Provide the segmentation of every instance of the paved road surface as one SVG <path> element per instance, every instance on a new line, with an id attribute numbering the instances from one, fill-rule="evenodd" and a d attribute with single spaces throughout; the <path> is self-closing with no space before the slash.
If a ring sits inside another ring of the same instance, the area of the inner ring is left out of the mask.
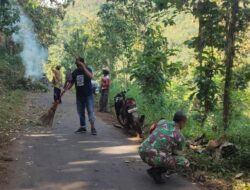
<path id="1" fill-rule="evenodd" d="M 176 175 L 171 176 L 164 185 L 155 185 L 152 180 L 146 173 L 147 166 L 141 162 L 137 154 L 138 143 L 132 141 L 120 130 L 106 124 L 98 117 L 96 124 L 98 132 L 98 136 L 92 136 L 89 131 L 85 134 L 73 134 L 78 126 L 78 120 L 75 108 L 75 99 L 74 95 L 67 93 L 63 99 L 63 103 L 58 110 L 55 120 L 53 129 L 39 128 L 35 127 L 24 134 L 24 137 L 17 141 L 12 155 L 19 160 L 12 163 L 10 179 L 10 184 L 4 189 L 11 190 L 156 190 L 199 190 L 197 186 Z M 49 94 L 44 94 L 32 99 L 33 104 L 44 109 L 48 107 L 52 96 Z"/>

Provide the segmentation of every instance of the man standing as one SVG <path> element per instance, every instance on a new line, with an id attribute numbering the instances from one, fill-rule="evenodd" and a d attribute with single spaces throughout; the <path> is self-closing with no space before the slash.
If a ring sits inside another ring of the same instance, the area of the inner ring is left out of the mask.
<path id="1" fill-rule="evenodd" d="M 53 78 L 52 82 L 54 87 L 54 102 L 60 101 L 58 102 L 61 103 L 61 91 L 62 79 L 60 69 L 61 71 L 61 67 L 59 64 L 55 69 L 53 68 L 52 70 L 53 74 Z"/>
<path id="2" fill-rule="evenodd" d="M 99 101 L 100 105 L 99 111 L 102 112 L 107 112 L 108 110 L 108 97 L 110 85 L 109 73 L 109 69 L 105 68 L 103 70 L 103 75 L 101 83 L 101 92 L 100 103 Z"/>
<path id="3" fill-rule="evenodd" d="M 93 76 L 92 70 L 88 67 L 86 65 L 83 58 L 79 57 L 80 58 L 77 58 L 75 63 L 77 67 L 77 69 L 73 71 L 72 75 L 72 79 L 71 83 L 68 88 L 69 90 L 75 83 L 76 93 L 76 98 L 77 110 L 80 120 L 80 128 L 75 132 L 78 133 L 86 133 L 86 129 L 85 108 L 87 108 L 88 116 L 91 127 L 91 131 L 92 135 L 96 135 L 97 133 L 94 124 L 95 120 L 94 107 L 94 100 L 92 88 L 91 80 Z"/>

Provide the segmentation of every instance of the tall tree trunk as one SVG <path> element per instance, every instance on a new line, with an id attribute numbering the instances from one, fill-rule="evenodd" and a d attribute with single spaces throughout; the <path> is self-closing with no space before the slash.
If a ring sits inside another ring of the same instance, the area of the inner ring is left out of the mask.
<path id="1" fill-rule="evenodd" d="M 226 38 L 225 59 L 226 72 L 225 79 L 224 91 L 223 110 L 223 122 L 224 130 L 226 130 L 229 126 L 230 115 L 231 107 L 231 99 L 230 95 L 231 87 L 232 75 L 232 71 L 235 54 L 235 40 L 236 30 L 237 18 L 239 6 L 239 0 L 228 0 L 229 7 L 228 10 L 229 12 L 227 20 L 227 34 Z"/>
<path id="2" fill-rule="evenodd" d="M 199 27 L 198 38 L 199 40 L 197 48 L 198 54 L 198 61 L 200 65 L 201 68 L 202 66 L 203 59 L 202 56 L 204 48 L 204 45 L 203 32 L 204 34 L 203 29 L 204 31 L 203 20 L 202 15 L 199 15 L 198 22 L 199 20 Z M 202 9 L 203 5 L 202 3 L 204 2 L 200 1 L 199 0 L 197 7 L 198 11 L 200 9 Z"/>
<path id="3" fill-rule="evenodd" d="M 199 40 L 197 46 L 197 50 L 198 54 L 197 56 L 200 69 L 203 65 L 203 59 L 204 43 L 204 28 L 203 24 L 204 22 L 202 16 L 203 15 L 199 15 L 198 19 L 199 23 L 198 40 Z M 206 106 L 205 104 L 204 106 L 204 110 L 202 114 L 201 112 L 202 116 L 201 127 L 203 128 L 205 124 L 205 122 L 207 118 L 208 110 L 207 111 Z M 197 5 L 197 9 L 199 10 L 203 9 L 203 2 L 204 1 L 200 0 Z M 203 72 L 201 69 L 199 73 L 202 79 Z M 201 12 L 200 10 L 199 12 Z M 206 104 L 206 100 L 205 103 Z"/>

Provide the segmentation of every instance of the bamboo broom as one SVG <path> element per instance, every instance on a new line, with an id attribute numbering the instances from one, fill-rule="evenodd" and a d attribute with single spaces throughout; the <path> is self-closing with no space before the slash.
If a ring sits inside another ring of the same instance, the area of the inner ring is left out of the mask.
<path id="1" fill-rule="evenodd" d="M 46 126 L 47 126 L 51 127 L 53 124 L 54 117 L 58 106 L 59 104 L 59 100 L 57 100 L 57 101 L 53 103 L 53 104 L 48 111 L 41 116 L 39 120 L 40 120 L 41 124 L 41 125 Z M 65 90 L 61 93 L 60 98 L 62 98 L 62 97 L 66 91 L 67 90 Z"/>

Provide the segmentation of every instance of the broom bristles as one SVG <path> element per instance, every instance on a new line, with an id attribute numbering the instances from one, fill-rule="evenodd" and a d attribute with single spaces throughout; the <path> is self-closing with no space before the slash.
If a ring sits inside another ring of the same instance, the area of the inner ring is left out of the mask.
<path id="1" fill-rule="evenodd" d="M 47 112 L 40 117 L 41 124 L 44 126 L 52 126 L 55 114 L 57 109 L 58 103 L 59 102 L 55 102 Z"/>
<path id="2" fill-rule="evenodd" d="M 53 104 L 47 112 L 40 117 L 40 119 L 41 125 L 46 126 L 47 126 L 51 127 L 53 124 L 54 117 L 59 103 L 59 101 L 54 102 Z M 63 91 L 60 96 L 62 99 L 62 97 L 68 88 L 68 87 L 70 84 L 68 83 L 66 87 Z"/>

